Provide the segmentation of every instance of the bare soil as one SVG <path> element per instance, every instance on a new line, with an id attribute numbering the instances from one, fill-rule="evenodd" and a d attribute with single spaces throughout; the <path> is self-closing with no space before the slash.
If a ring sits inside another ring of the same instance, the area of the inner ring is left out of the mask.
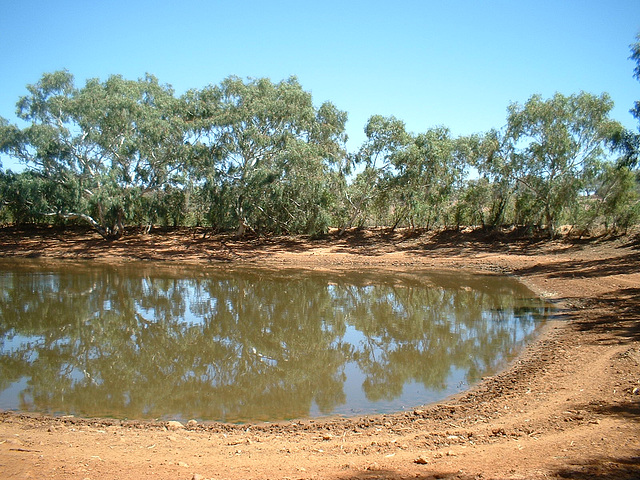
<path id="1" fill-rule="evenodd" d="M 438 404 L 422 406 L 410 412 L 386 415 L 243 425 L 196 423 L 175 426 L 166 422 L 143 422 L 46 416 L 0 411 L 0 478 L 111 479 L 361 479 L 384 478 L 457 479 L 640 478 L 640 240 L 635 236 L 607 239 L 545 241 L 476 233 L 391 233 L 383 230 L 355 231 L 316 240 L 300 237 L 238 239 L 182 230 L 132 234 L 111 243 L 88 231 L 43 229 L 26 231 L 0 228 L 0 257 L 38 257 L 52 261 L 86 259 L 107 262 L 141 260 L 171 263 L 268 265 L 277 268 L 295 266 L 324 269 L 369 267 L 403 269 L 419 267 L 514 275 L 539 294 L 559 303 L 561 313 L 544 334 L 503 372 L 485 379 L 471 390 Z"/>

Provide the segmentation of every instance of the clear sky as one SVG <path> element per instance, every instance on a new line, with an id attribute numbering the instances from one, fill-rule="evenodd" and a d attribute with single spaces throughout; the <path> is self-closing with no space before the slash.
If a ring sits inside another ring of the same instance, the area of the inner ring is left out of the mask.
<path id="1" fill-rule="evenodd" d="M 519 0 L 365 1 L 331 0 L 314 1 L 126 0 L 93 1 L 81 0 L 0 0 L 0 115 L 15 122 L 15 102 L 26 93 L 25 85 L 37 82 L 42 73 L 67 68 L 81 87 L 88 78 L 106 79 L 112 73 L 132 79 L 143 77 L 146 72 L 156 75 L 162 83 L 172 84 L 177 93 L 218 83 L 227 76 L 268 77 L 277 82 L 295 74 L 305 90 L 312 92 L 316 106 L 328 100 L 348 113 L 348 150 L 355 151 L 364 140 L 363 127 L 372 114 L 393 115 L 406 122 L 408 130 L 418 133 L 438 124 L 449 127 L 455 137 L 502 127 L 506 120 L 506 109 L 510 102 L 524 103 L 535 92 L 549 98 L 553 93 L 608 92 L 616 104 L 612 117 L 637 130 L 638 122 L 628 113 L 634 101 L 640 100 L 640 82 L 634 79 L 629 47 L 640 31 L 640 0 Z M 4 159 L 5 169 L 15 165 Z"/>

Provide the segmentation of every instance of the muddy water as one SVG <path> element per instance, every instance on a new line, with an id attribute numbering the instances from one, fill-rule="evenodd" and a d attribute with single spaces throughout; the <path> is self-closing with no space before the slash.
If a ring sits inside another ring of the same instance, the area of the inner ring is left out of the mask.
<path id="1" fill-rule="evenodd" d="M 234 422 L 267 421 L 317 416 L 393 412 L 436 401 L 465 389 L 482 377 L 504 367 L 537 333 L 552 309 L 515 280 L 500 276 L 423 271 L 400 272 L 358 271 L 319 272 L 296 270 L 155 267 L 148 264 L 129 264 L 117 267 L 85 263 L 42 264 L 24 261 L 0 263 L 0 409 L 136 419 L 192 419 Z"/>

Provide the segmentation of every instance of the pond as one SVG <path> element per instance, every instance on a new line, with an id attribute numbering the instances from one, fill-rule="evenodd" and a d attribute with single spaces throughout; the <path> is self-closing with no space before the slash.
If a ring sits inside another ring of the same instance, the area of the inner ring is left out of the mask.
<path id="1" fill-rule="evenodd" d="M 88 263 L 43 263 L 21 260 L 0 262 L 0 409 L 132 419 L 190 419 L 232 422 L 272 421 L 297 418 L 394 412 L 437 401 L 468 388 L 481 378 L 504 368 L 539 331 L 553 308 L 515 280 L 500 276 L 424 271 L 384 272 L 372 270 L 319 272 L 311 270 L 207 267 L 166 267 L 140 263 L 111 266 Z"/>

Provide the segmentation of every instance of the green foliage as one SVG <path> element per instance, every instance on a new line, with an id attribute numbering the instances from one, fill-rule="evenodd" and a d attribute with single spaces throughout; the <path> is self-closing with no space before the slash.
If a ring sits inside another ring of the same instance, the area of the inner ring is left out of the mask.
<path id="1" fill-rule="evenodd" d="M 557 93 L 550 99 L 544 100 L 538 95 L 532 96 L 524 105 L 512 104 L 509 109 L 507 136 L 510 142 L 510 157 L 511 173 L 517 181 L 520 194 L 526 196 L 532 194 L 535 200 L 520 202 L 531 211 L 522 212 L 527 216 L 542 218 L 550 235 L 553 236 L 563 210 L 576 199 L 584 187 L 585 180 L 605 157 L 607 144 L 622 130 L 621 124 L 608 118 L 613 103 L 607 94 L 597 96 L 583 92 L 577 95 L 566 96 Z"/>
<path id="2" fill-rule="evenodd" d="M 581 199 L 584 204 L 580 210 L 582 214 L 582 222 L 576 222 L 586 233 L 595 226 L 604 225 L 605 229 L 616 233 L 625 233 L 629 227 L 637 223 L 640 218 L 640 188 L 637 177 L 637 173 L 626 167 L 615 166 L 610 164 L 604 164 L 593 181 L 593 194 Z"/>
<path id="3" fill-rule="evenodd" d="M 72 75 L 64 70 L 44 75 L 38 83 L 27 87 L 29 94 L 18 101 L 18 116 L 31 124 L 21 130 L 5 124 L 2 129 L 2 148 L 24 162 L 45 181 L 58 186 L 62 200 L 41 205 L 40 215 L 84 219 L 105 237 L 117 237 L 123 233 L 125 224 L 133 220 L 143 206 L 153 204 L 145 201 L 146 196 L 158 196 L 166 187 L 176 183 L 176 173 L 184 164 L 186 157 L 182 125 L 177 119 L 177 101 L 168 87 L 160 86 L 155 78 L 150 76 L 138 81 L 127 81 L 118 76 L 112 76 L 102 83 L 95 79 L 89 80 L 81 90 L 74 87 Z"/>
<path id="4" fill-rule="evenodd" d="M 345 152 L 347 114 L 328 101 L 317 107 L 295 77 L 276 83 L 266 78 L 245 80 L 232 76 L 215 85 L 189 91 L 180 97 L 151 74 L 133 81 L 114 74 L 103 81 L 92 78 L 79 88 L 68 71 L 45 73 L 16 104 L 19 118 L 27 125 L 20 129 L 0 116 L 0 152 L 24 163 L 28 169 L 21 174 L 3 173 L 0 179 L 2 220 L 20 223 L 80 221 L 88 223 L 106 238 L 118 238 L 128 226 L 208 226 L 220 231 L 322 235 L 332 226 L 345 228 L 373 225 L 419 228 L 481 226 L 490 230 L 507 224 L 546 229 L 553 236 L 558 226 L 567 222 L 586 232 L 601 224 L 613 231 L 624 230 L 638 221 L 638 185 L 636 171 L 639 134 L 625 130 L 609 116 L 613 103 L 607 94 L 555 95 L 547 100 L 536 94 L 525 103 L 509 105 L 506 128 L 455 139 L 445 126 L 434 127 L 417 134 L 407 132 L 404 122 L 392 116 L 372 115 L 365 126 L 366 139 L 355 154 Z M 640 74 L 640 41 L 632 46 L 637 78 Z"/>
<path id="5" fill-rule="evenodd" d="M 48 203 L 42 193 L 45 187 L 49 186 L 47 182 L 43 182 L 42 178 L 30 172 L 23 175 L 16 174 L 12 172 L 0 172 L 0 196 L 3 200 L 0 212 L 0 218 L 5 222 L 12 222 L 18 224 L 36 223 L 40 218 L 40 212 L 44 209 L 48 208 Z"/>
<path id="6" fill-rule="evenodd" d="M 625 130 L 614 138 L 613 144 L 624 154 L 619 163 L 623 166 L 627 166 L 633 168 L 638 166 L 640 151 L 640 133 Z M 640 33 L 636 38 L 636 42 L 631 45 L 631 54 L 630 59 L 636 63 L 633 76 L 640 81 Z M 636 101 L 633 108 L 630 111 L 635 118 L 640 122 L 640 101 Z"/>
<path id="7" fill-rule="evenodd" d="M 188 109 L 191 114 L 194 148 L 197 153 L 194 173 L 205 179 L 202 185 L 205 194 L 215 206 L 209 213 L 211 223 L 223 229 L 237 227 L 239 235 L 250 229 L 258 232 L 321 233 L 328 229 L 330 191 L 329 187 L 330 167 L 341 164 L 344 157 L 344 129 L 346 114 L 327 102 L 316 110 L 309 93 L 305 91 L 294 77 L 276 84 L 267 79 L 250 80 L 246 82 L 236 77 L 228 77 L 220 85 L 207 87 L 199 92 L 192 91 L 187 95 Z M 232 211 L 225 210 L 225 205 L 232 205 Z"/>
<path id="8" fill-rule="evenodd" d="M 355 178 L 351 186 L 344 192 L 344 214 L 342 220 L 342 230 L 349 228 L 355 223 L 362 224 L 373 218 L 382 223 L 386 223 L 389 210 L 393 208 L 389 204 L 392 187 L 391 186 L 396 174 L 393 163 L 393 158 L 400 152 L 404 150 L 411 140 L 411 135 L 406 132 L 404 123 L 394 117 L 385 117 L 377 115 L 370 117 L 364 130 L 367 138 L 357 154 L 352 157 L 353 164 L 365 167 Z"/>
<path id="9" fill-rule="evenodd" d="M 404 123 L 395 118 L 376 115 L 370 118 L 365 130 L 367 139 L 356 156 L 356 162 L 364 165 L 364 169 L 356 178 L 347 192 L 347 198 L 351 215 L 346 226 L 350 226 L 359 218 L 364 221 L 373 219 L 377 222 L 394 228 L 400 225 L 423 226 L 429 227 L 439 220 L 449 216 L 448 204 L 462 181 L 467 166 L 466 159 L 468 146 L 465 139 L 453 139 L 446 127 L 435 127 L 420 135 L 409 134 L 405 130 Z"/>
<path id="10" fill-rule="evenodd" d="M 631 45 L 631 53 L 630 59 L 636 63 L 633 75 L 636 79 L 640 81 L 640 33 L 636 38 L 636 42 Z M 637 119 L 640 120 L 640 101 L 636 101 L 632 112 Z"/>

